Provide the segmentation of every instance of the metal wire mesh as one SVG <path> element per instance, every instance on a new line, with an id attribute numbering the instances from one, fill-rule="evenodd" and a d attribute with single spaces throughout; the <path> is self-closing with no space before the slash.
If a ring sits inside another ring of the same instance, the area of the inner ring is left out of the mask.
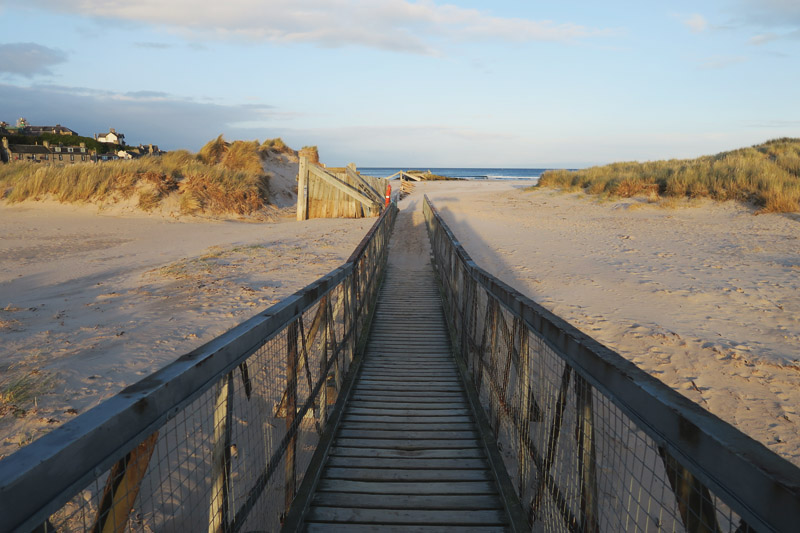
<path id="1" fill-rule="evenodd" d="M 137 385 L 123 391 L 116 398 L 76 419 L 78 424 L 66 425 L 28 447 L 23 455 L 16 454 L 0 462 L 0 530 L 5 531 L 136 531 L 172 532 L 277 531 L 305 473 L 335 402 L 375 302 L 396 210 L 393 206 L 382 215 L 345 265 L 268 311 L 250 327 L 247 323 L 181 359 L 193 361 L 186 369 L 173 372 L 168 366 L 138 387 L 154 389 L 112 417 L 113 405 L 137 393 Z M 134 436 L 110 456 L 104 456 L 103 439 L 109 428 Z M 168 388 L 187 388 L 181 399 L 168 406 L 163 399 Z M 46 471 L 23 467 L 31 458 L 51 465 Z M 69 477 L 58 468 L 77 459 L 82 463 Z M 151 403 L 158 403 L 155 422 L 145 415 Z M 214 358 L 227 358 L 222 371 L 213 371 Z M 30 489 L 57 483 L 58 488 L 40 492 Z M 94 440 L 76 452 L 80 440 Z M 29 514 L 20 504 L 35 510 Z"/>
<path id="2" fill-rule="evenodd" d="M 425 213 L 451 332 L 487 417 L 519 500 L 534 531 L 639 531 L 738 532 L 754 531 L 752 523 L 766 530 L 784 530 L 800 505 L 798 469 L 685 399 L 482 270 L 473 263 L 426 197 Z M 778 484 L 787 498 L 780 505 L 746 486 L 752 483 L 768 487 L 774 496 Z M 777 480 L 772 465 L 781 465 L 786 475 Z M 744 451 L 725 448 L 724 442 L 740 443 Z M 715 460 L 723 455 L 735 457 L 737 463 Z M 669 413 L 671 418 L 656 416 L 649 413 Z"/>

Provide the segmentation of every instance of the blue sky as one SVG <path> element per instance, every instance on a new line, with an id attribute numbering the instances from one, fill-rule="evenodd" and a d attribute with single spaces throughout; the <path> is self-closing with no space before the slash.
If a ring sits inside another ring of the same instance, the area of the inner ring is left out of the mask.
<path id="1" fill-rule="evenodd" d="M 330 164 L 425 166 L 578 167 L 614 161 L 692 157 L 753 144 L 781 136 L 800 137 L 800 0 L 542 2 L 538 1 L 453 2 L 393 0 L 145 0 L 129 1 L 107 0 L 0 0 L 0 119 L 11 123 L 23 115 L 31 124 L 63 124 L 87 136 L 115 127 L 131 143 L 154 143 L 166 149 L 196 149 L 222 132 L 228 140 L 281 137 L 291 146 L 318 145 L 323 162 Z"/>

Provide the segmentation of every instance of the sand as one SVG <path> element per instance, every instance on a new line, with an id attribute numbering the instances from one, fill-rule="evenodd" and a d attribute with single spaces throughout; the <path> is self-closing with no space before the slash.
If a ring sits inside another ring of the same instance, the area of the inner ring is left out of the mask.
<path id="1" fill-rule="evenodd" d="M 800 216 L 756 213 L 755 209 L 734 202 L 718 203 L 703 201 L 667 209 L 642 199 L 605 201 L 579 194 L 563 194 L 549 190 L 523 191 L 531 182 L 434 182 L 419 184 L 410 201 L 427 193 L 477 264 L 625 357 L 663 382 L 796 464 L 800 465 Z"/>
<path id="2" fill-rule="evenodd" d="M 741 204 L 703 202 L 666 209 L 639 199 L 601 202 L 583 195 L 521 190 L 531 182 L 503 182 L 434 182 L 418 184 L 413 195 L 401 202 L 412 225 L 422 224 L 422 194 L 429 194 L 464 245 L 480 265 L 669 385 L 794 463 L 800 462 L 800 216 L 756 213 Z M 31 397 L 23 405 L 25 413 L 6 410 L 0 418 L 0 458 L 290 294 L 342 263 L 375 220 L 315 220 L 298 223 L 288 218 L 271 223 L 203 220 L 100 212 L 95 208 L 36 202 L 0 208 L 0 392 L 21 380 Z M 291 180 L 286 180 L 284 204 L 291 204 Z M 426 255 L 417 242 L 406 246 Z"/>
<path id="3" fill-rule="evenodd" d="M 374 218 L 297 221 L 290 217 L 271 222 L 217 221 L 101 211 L 96 207 L 64 205 L 53 202 L 30 202 L 14 205 L 0 204 L 0 392 L 28 393 L 15 409 L 0 406 L 0 458 L 61 424 L 296 291 L 344 263 L 374 222 Z"/>

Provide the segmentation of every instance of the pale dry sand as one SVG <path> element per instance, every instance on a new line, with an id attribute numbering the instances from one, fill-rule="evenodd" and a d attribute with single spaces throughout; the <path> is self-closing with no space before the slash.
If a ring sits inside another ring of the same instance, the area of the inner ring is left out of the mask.
<path id="1" fill-rule="evenodd" d="M 290 218 L 262 223 L 184 219 L 148 215 L 122 216 L 99 212 L 97 207 L 31 202 L 12 206 L 0 205 L 0 392 L 21 378 L 37 397 L 24 405 L 25 414 L 7 409 L 0 415 L 0 458 L 23 445 L 273 304 L 341 265 L 359 243 L 375 219 L 312 220 L 299 223 Z"/>
<path id="2" fill-rule="evenodd" d="M 756 213 L 742 204 L 703 202 L 666 209 L 640 199 L 601 202 L 591 197 L 544 190 L 529 192 L 521 190 L 531 182 L 435 182 L 419 184 L 410 201 L 427 192 L 476 263 L 680 392 L 796 464 L 800 464 L 800 216 Z"/>

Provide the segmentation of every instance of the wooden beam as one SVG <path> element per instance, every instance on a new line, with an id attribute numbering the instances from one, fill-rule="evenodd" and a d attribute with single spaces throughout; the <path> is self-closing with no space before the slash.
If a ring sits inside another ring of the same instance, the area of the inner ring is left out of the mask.
<path id="1" fill-rule="evenodd" d="M 380 193 L 374 188 L 365 180 L 357 173 L 355 165 L 352 163 L 347 166 L 346 171 L 347 176 L 356 183 L 360 184 L 365 188 L 367 193 L 374 197 L 374 200 L 380 203 L 383 199 Z"/>
<path id="2" fill-rule="evenodd" d="M 208 533 L 221 533 L 227 530 L 230 517 L 229 501 L 231 469 L 231 444 L 233 416 L 233 372 L 226 375 L 217 385 L 213 421 L 214 442 L 212 452 L 212 489 L 207 529 Z"/>
<path id="3" fill-rule="evenodd" d="M 298 179 L 297 202 L 297 221 L 308 219 L 308 200 L 307 189 L 309 181 L 308 178 L 308 159 L 305 157 L 300 157 Z"/>
<path id="4" fill-rule="evenodd" d="M 286 430 L 289 440 L 285 455 L 284 487 L 285 493 L 284 508 L 287 513 L 294 499 L 296 488 L 296 467 L 295 460 L 297 441 L 297 435 L 300 427 L 293 428 L 294 423 L 297 412 L 297 373 L 298 351 L 298 323 L 296 321 L 291 323 L 287 329 L 287 358 L 286 387 L 287 391 Z"/>
<path id="5" fill-rule="evenodd" d="M 402 176 L 415 181 L 423 181 L 422 177 L 415 176 L 404 171 L 400 171 Z"/>
<path id="6" fill-rule="evenodd" d="M 128 524 L 129 516 L 132 509 L 158 438 L 158 432 L 155 432 L 114 465 L 108 478 L 96 519 L 91 529 L 92 533 L 111 533 L 125 530 Z"/>
<path id="7" fill-rule="evenodd" d="M 308 168 L 311 173 L 325 182 L 340 190 L 357 201 L 368 206 L 372 206 L 376 202 L 352 186 L 342 181 L 313 164 L 309 163 Z"/>

